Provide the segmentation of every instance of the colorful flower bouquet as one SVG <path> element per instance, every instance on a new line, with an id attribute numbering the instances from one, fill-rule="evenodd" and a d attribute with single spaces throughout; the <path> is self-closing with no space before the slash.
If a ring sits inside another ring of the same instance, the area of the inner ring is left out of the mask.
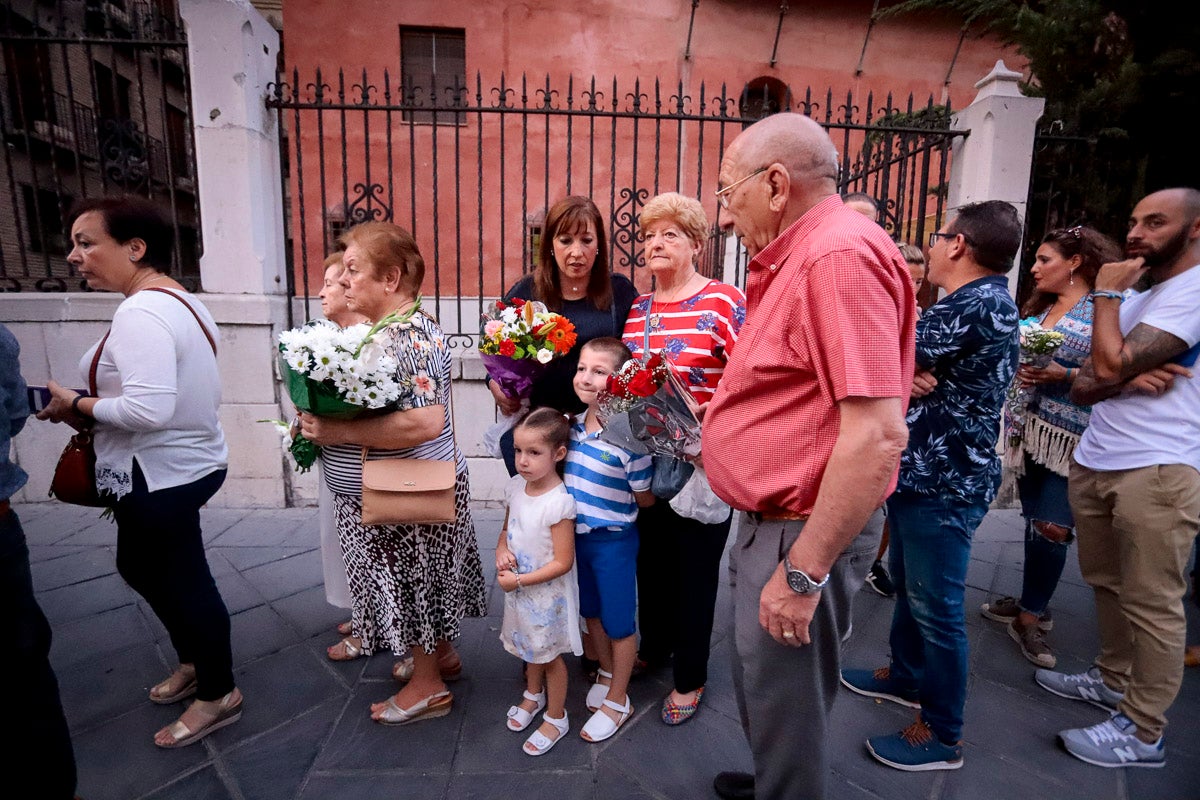
<path id="1" fill-rule="evenodd" d="M 402 385 L 395 379 L 400 365 L 375 339 L 376 334 L 388 326 L 407 324 L 419 309 L 419 301 L 406 312 L 394 312 L 373 325 L 364 323 L 343 328 L 321 321 L 283 332 L 279 338 L 281 371 L 291 399 L 297 409 L 319 416 L 337 419 L 352 419 L 369 412 L 386 410 L 401 396 Z M 306 472 L 316 460 L 318 447 L 281 420 L 259 420 L 277 425 L 286 439 L 299 471 Z"/>
<path id="2" fill-rule="evenodd" d="M 1036 317 L 1029 317 L 1019 321 L 1019 366 L 1028 366 L 1042 370 L 1051 363 L 1057 351 L 1066 339 L 1063 333 L 1054 330 L 1044 328 Z M 1019 379 L 1015 378 L 1008 391 L 1006 410 L 1006 424 L 1010 446 L 1018 447 L 1022 439 L 1026 412 L 1033 397 L 1033 391 L 1031 387 L 1022 386 Z"/>
<path id="3" fill-rule="evenodd" d="M 575 344 L 576 336 L 574 325 L 565 316 L 548 311 L 542 303 L 518 298 L 509 302 L 497 301 L 491 311 L 483 316 L 479 347 L 479 351 L 489 377 L 496 381 L 505 395 L 513 399 L 522 399 L 528 396 L 534 381 L 551 361 L 567 354 Z"/>
<path id="4" fill-rule="evenodd" d="M 666 455 L 678 459 L 687 459 L 700 453 L 700 423 L 692 408 L 690 393 L 660 354 L 656 353 L 645 361 L 634 359 L 627 362 L 608 378 L 606 389 L 599 394 L 599 415 L 604 428 L 600 435 L 602 439 L 636 453 Z"/>

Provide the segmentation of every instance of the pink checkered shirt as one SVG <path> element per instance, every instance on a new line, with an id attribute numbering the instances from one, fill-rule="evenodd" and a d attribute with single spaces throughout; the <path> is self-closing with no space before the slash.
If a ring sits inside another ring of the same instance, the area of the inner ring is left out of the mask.
<path id="1" fill-rule="evenodd" d="M 849 397 L 902 397 L 906 408 L 914 369 L 916 306 L 907 267 L 896 246 L 878 224 L 847 208 L 833 195 L 804 214 L 750 262 L 747 283 L 747 320 L 703 422 L 704 465 L 715 493 L 735 508 L 767 514 L 810 514 L 840 427 L 837 403 Z M 896 487 L 894 476 L 886 494 Z"/>

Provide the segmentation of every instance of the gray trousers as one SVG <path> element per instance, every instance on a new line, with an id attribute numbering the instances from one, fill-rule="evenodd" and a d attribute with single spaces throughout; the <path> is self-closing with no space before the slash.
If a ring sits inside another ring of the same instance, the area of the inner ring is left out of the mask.
<path id="1" fill-rule="evenodd" d="M 850 630 L 852 598 L 861 587 L 875 557 L 881 539 L 884 514 L 880 508 L 836 562 L 810 625 L 811 644 L 797 648 L 778 644 L 758 623 L 760 592 L 806 524 L 802 521 L 755 521 L 744 512 L 740 514 L 737 537 L 730 553 L 729 569 L 734 607 L 734 635 L 733 676 L 742 724 L 751 748 L 755 770 L 755 796 L 761 800 L 824 800 L 829 770 L 826 748 L 828 719 L 839 687 L 841 641 Z"/>

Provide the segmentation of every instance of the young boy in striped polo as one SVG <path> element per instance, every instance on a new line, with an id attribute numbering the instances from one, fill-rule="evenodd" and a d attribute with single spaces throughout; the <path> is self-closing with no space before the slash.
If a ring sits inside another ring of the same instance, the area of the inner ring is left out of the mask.
<path id="1" fill-rule="evenodd" d="M 587 405 L 585 416 L 572 427 L 564 477 L 565 485 L 576 502 L 576 559 L 580 592 L 580 610 L 597 650 L 600 666 L 597 683 L 588 691 L 587 706 L 594 714 L 581 731 L 582 738 L 595 743 L 611 737 L 633 715 L 627 689 L 637 651 L 635 614 L 638 535 L 636 520 L 638 507 L 652 504 L 652 459 L 646 455 L 637 455 L 599 438 L 598 396 L 608 377 L 633 356 L 619 338 L 603 337 L 588 341 L 582 348 L 573 384 L 577 396 Z"/>

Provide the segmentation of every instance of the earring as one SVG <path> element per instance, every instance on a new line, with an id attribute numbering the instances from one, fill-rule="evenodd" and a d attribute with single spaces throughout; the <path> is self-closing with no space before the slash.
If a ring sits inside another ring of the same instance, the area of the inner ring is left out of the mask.
<path id="1" fill-rule="evenodd" d="M 1069 285 L 1074 285 L 1073 274 L 1073 269 L 1069 274 Z"/>
<path id="2" fill-rule="evenodd" d="M 131 254 L 128 259 L 132 262 L 136 262 L 136 260 L 137 260 L 135 256 Z"/>

